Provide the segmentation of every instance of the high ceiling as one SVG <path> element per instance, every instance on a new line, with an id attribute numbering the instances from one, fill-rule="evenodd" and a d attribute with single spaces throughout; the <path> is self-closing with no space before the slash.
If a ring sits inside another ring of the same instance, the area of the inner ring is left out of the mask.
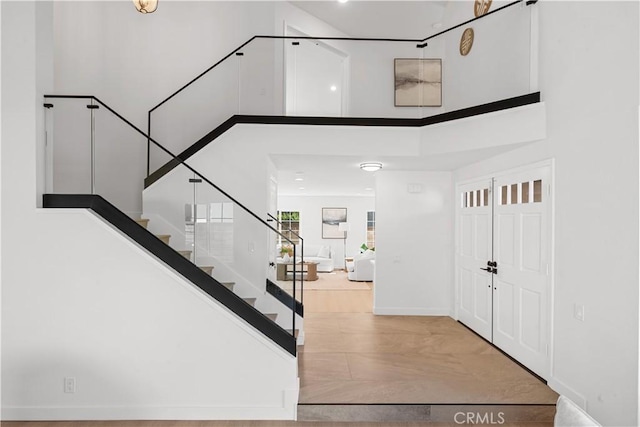
<path id="1" fill-rule="evenodd" d="M 352 37 L 422 39 L 436 32 L 433 25 L 441 21 L 446 3 L 446 1 L 351 1 L 341 3 L 335 1 L 290 1 L 293 5 L 326 22 L 335 28 Z"/>
<path id="2" fill-rule="evenodd" d="M 298 155 L 284 154 L 272 155 L 272 159 L 279 171 L 278 182 L 279 194 L 293 196 L 299 195 L 316 196 L 375 196 L 375 173 L 361 171 L 357 165 L 366 161 L 378 161 L 383 163 L 383 171 L 451 171 L 463 166 L 492 157 L 516 147 L 512 145 L 428 156 L 379 156 L 363 147 L 362 155 L 340 155 L 334 152 L 324 155 Z M 363 1 L 353 0 L 343 3 L 333 0 L 326 1 L 290 1 L 290 3 L 323 21 L 350 37 L 423 39 L 441 30 L 438 24 L 442 22 L 447 2 L 443 1 Z M 296 180 L 296 175 L 305 177 L 303 181 Z"/>

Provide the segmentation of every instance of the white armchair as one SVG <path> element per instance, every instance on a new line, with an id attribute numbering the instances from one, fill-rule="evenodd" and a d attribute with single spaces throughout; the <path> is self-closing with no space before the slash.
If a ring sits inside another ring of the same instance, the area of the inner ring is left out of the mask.
<path id="1" fill-rule="evenodd" d="M 368 250 L 358 256 L 354 257 L 353 261 L 347 262 L 348 279 L 352 281 L 373 281 L 375 269 L 375 252 Z"/>

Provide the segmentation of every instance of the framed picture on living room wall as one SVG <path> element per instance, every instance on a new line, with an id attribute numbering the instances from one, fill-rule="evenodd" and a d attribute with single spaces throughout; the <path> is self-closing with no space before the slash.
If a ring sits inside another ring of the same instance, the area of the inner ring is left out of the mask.
<path id="1" fill-rule="evenodd" d="M 347 221 L 347 208 L 322 208 L 322 239 L 344 239 L 344 231 L 339 231 L 339 224 Z"/>

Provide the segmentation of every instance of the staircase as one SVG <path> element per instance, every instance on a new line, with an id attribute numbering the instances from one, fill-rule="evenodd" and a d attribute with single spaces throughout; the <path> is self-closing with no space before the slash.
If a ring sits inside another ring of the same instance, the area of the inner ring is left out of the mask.
<path id="1" fill-rule="evenodd" d="M 170 241 L 171 235 L 167 234 L 155 235 L 166 245 L 170 246 Z M 134 219 L 134 221 L 144 228 L 148 230 L 149 219 Z M 177 250 L 178 253 L 186 258 L 186 259 L 191 260 L 192 250 Z M 252 307 L 255 307 L 256 297 L 241 297 L 245 302 Z M 226 282 L 219 282 L 232 292 L 234 291 L 235 282 L 230 281 Z M 199 266 L 200 269 L 211 276 L 214 268 L 213 266 Z M 278 313 L 262 313 L 274 322 L 277 320 Z"/>
<path id="2" fill-rule="evenodd" d="M 236 283 L 232 281 L 220 281 L 212 277 L 214 266 L 197 266 L 191 262 L 191 250 L 174 250 L 170 245 L 171 234 L 154 234 L 147 230 L 149 219 L 132 219 L 101 197 L 96 195 L 71 195 L 45 194 L 43 198 L 43 208 L 80 208 L 91 209 L 107 222 L 130 238 L 213 298 L 217 300 L 294 356 L 296 355 L 296 331 L 284 329 L 277 324 L 278 313 L 270 312 L 261 312 L 255 307 L 258 295 L 238 295 L 235 290 Z"/>

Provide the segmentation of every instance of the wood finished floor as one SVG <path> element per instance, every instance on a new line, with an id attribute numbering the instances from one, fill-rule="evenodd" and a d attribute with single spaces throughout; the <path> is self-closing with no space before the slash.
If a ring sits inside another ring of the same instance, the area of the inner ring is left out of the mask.
<path id="1" fill-rule="evenodd" d="M 373 316 L 372 311 L 372 290 L 307 290 L 304 295 L 305 309 L 305 344 L 299 354 L 301 384 L 300 403 L 383 403 L 388 402 L 411 403 L 555 403 L 557 395 L 545 385 L 452 319 L 444 317 Z M 60 422 L 1 422 L 2 427 L 422 427 L 455 427 L 456 423 L 319 422 L 267 421 L 246 421 L 90 421 Z M 512 427 L 551 427 L 553 423 L 507 423 Z"/>
<path id="2" fill-rule="evenodd" d="M 448 317 L 416 316 L 376 316 L 372 314 L 372 290 L 343 291 L 317 291 L 305 291 L 305 344 L 299 352 L 299 371 L 301 382 L 300 403 L 423 403 L 554 404 L 559 396 L 543 383 L 459 323 Z"/>
<path id="3" fill-rule="evenodd" d="M 425 426 L 432 427 L 459 427 L 461 424 L 451 423 L 431 423 L 411 422 L 407 423 L 367 422 L 327 422 L 261 421 L 72 421 L 64 421 L 60 422 L 1 422 L 2 427 L 421 427 Z M 502 425 L 512 427 L 552 427 L 551 423 L 511 423 Z M 473 424 L 477 427 L 490 424 Z"/>

